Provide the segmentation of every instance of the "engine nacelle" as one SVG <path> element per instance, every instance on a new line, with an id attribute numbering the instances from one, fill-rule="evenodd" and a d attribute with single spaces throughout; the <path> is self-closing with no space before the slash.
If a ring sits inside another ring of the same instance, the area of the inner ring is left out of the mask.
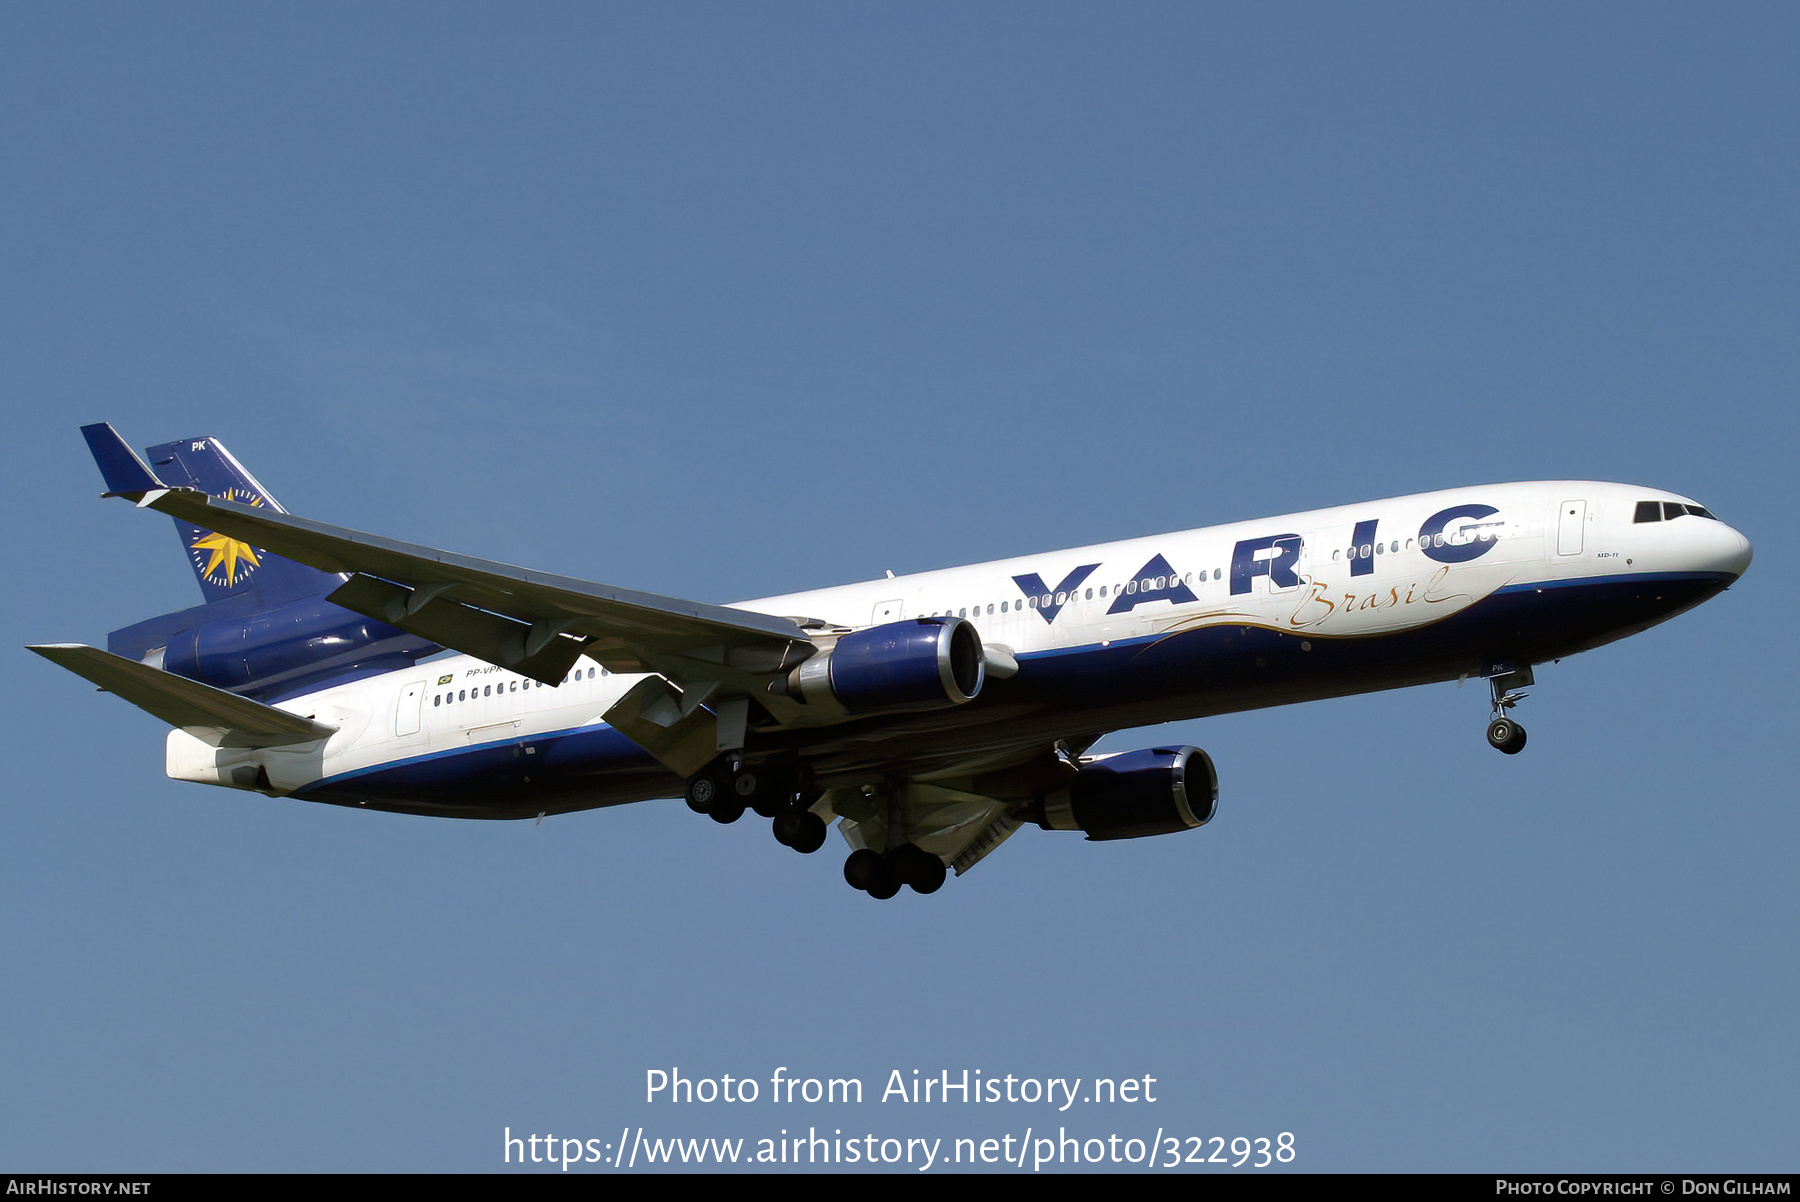
<path id="1" fill-rule="evenodd" d="M 1194 829 L 1210 821 L 1217 809 L 1218 782 L 1214 766 L 1207 753 L 1193 745 L 1147 749 L 1100 757 L 1083 764 L 1069 785 L 1046 796 L 1030 816 L 1047 830 L 1083 830 L 1090 840 L 1112 840 L 1148 836 Z"/>
<path id="2" fill-rule="evenodd" d="M 927 711 L 966 703 L 978 695 L 986 676 L 986 655 L 975 627 L 965 619 L 944 617 L 905 620 L 859 630 L 841 636 L 832 647 L 809 658 L 785 678 L 786 693 L 810 704 L 833 703 L 852 715 Z"/>
<path id="3" fill-rule="evenodd" d="M 311 598 L 240 617 L 218 617 L 168 637 L 158 665 L 167 671 L 217 687 L 237 690 L 250 686 L 269 687 L 344 673 L 365 665 L 389 669 L 407 664 L 436 647 L 421 639 L 319 598 Z"/>

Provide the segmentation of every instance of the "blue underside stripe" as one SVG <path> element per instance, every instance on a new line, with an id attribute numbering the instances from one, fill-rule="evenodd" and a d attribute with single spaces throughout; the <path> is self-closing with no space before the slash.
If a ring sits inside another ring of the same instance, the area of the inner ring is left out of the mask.
<path id="1" fill-rule="evenodd" d="M 448 758 L 465 756 L 525 744 L 534 744 L 579 735 L 615 735 L 623 741 L 623 737 L 606 723 L 593 723 L 580 726 L 533 733 L 502 740 L 479 743 L 431 752 L 403 759 L 388 761 L 310 782 L 295 793 L 303 793 L 333 786 L 373 774 L 412 767 Z"/>
<path id="2" fill-rule="evenodd" d="M 430 752 L 399 760 L 390 761 L 320 779 L 295 791 L 298 795 L 331 790 L 365 777 L 389 774 L 452 758 L 469 757 L 524 746 L 542 746 L 566 739 L 580 739 L 588 754 L 599 753 L 601 759 L 616 755 L 621 765 L 640 758 L 650 760 L 647 753 L 605 723 L 591 723 Z M 1491 596 L 1532 593 L 1566 588 L 1671 583 L 1698 584 L 1729 584 L 1735 579 L 1731 574 L 1715 572 L 1668 572 L 1664 573 L 1627 573 L 1562 580 L 1544 580 L 1508 585 L 1496 590 Z M 1121 649 L 1161 643 L 1171 637 L 1165 633 L 1020 654 L 1020 660 L 1050 660 L 1073 656 L 1117 653 Z M 1230 621 L 1219 623 L 1222 628 L 1242 624 Z M 1479 602 L 1460 613 L 1465 614 L 1483 604 Z M 1392 635 L 1404 635 L 1409 631 L 1394 631 Z M 606 746 L 592 747 L 594 741 Z"/>
<path id="3" fill-rule="evenodd" d="M 1539 591 L 1560 588 L 1631 583 L 1635 584 L 1664 583 L 1722 582 L 1729 583 L 1736 578 L 1729 572 L 1660 572 L 1656 573 L 1628 573 L 1557 580 L 1549 580 L 1509 585 L 1496 590 L 1493 595 Z"/>

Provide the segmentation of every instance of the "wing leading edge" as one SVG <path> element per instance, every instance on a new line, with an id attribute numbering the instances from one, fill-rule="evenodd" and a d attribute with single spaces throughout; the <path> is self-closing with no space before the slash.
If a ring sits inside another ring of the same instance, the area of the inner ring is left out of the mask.
<path id="1" fill-rule="evenodd" d="M 546 683 L 556 683 L 583 654 L 615 673 L 656 672 L 683 683 L 742 693 L 763 688 L 771 675 L 790 670 L 817 650 L 794 620 L 576 580 L 420 546 L 164 485 L 109 426 L 85 428 L 113 495 L 322 570 L 351 576 L 327 598 L 336 604 Z"/>

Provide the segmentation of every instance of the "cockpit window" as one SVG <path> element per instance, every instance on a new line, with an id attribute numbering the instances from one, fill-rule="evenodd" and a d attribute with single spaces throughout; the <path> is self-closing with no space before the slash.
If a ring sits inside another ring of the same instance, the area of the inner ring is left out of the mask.
<path id="1" fill-rule="evenodd" d="M 1636 504 L 1633 523 L 1655 522 L 1661 520 L 1672 520 L 1681 516 L 1691 515 L 1713 520 L 1719 520 L 1701 505 L 1673 502 L 1641 501 Z"/>

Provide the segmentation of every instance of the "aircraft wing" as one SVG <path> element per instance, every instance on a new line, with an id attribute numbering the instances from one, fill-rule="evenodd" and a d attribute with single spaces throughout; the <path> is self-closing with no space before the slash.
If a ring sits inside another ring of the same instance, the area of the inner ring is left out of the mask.
<path id="1" fill-rule="evenodd" d="M 699 673 L 764 676 L 796 665 L 815 649 L 793 620 L 595 584 L 409 544 L 183 490 L 147 495 L 143 505 L 326 571 L 352 574 L 329 601 L 550 684 L 558 682 L 582 653 L 616 672 L 659 672 L 691 680 Z"/>
<path id="2" fill-rule="evenodd" d="M 615 672 L 658 672 L 685 684 L 700 682 L 740 693 L 762 690 L 770 674 L 791 669 L 817 650 L 794 620 L 591 583 L 410 544 L 163 484 L 109 425 L 84 428 L 111 492 L 197 526 L 328 572 L 350 574 L 350 579 L 328 597 L 332 602 L 548 684 L 558 683 L 582 654 Z"/>
<path id="3" fill-rule="evenodd" d="M 337 728 L 82 644 L 29 645 L 30 650 L 110 691 L 172 726 L 221 731 L 224 745 L 243 747 L 281 746 L 328 738 Z"/>

